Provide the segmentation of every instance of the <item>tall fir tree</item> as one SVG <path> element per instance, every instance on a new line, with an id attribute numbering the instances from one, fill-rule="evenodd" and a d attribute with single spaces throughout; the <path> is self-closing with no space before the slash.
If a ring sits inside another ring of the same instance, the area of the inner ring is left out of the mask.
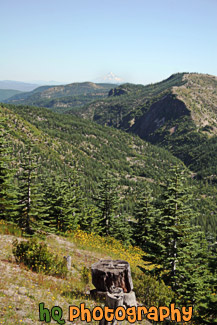
<path id="1" fill-rule="evenodd" d="M 10 144 L 10 143 L 6 129 L 7 120 L 0 115 L 0 219 L 13 222 L 17 212 L 17 190 L 15 184 L 14 178 L 15 174 L 15 170 L 12 167 L 12 160 L 10 155 L 12 150 Z"/>
<path id="2" fill-rule="evenodd" d="M 82 217 L 83 199 L 83 195 L 80 186 L 79 182 L 79 178 L 75 169 L 72 169 L 70 173 L 64 178 L 54 175 L 48 176 L 45 182 L 44 195 L 44 203 L 47 207 L 47 215 L 44 219 L 44 225 L 48 231 L 52 232 L 64 232 L 76 229 L 81 221 Z"/>
<path id="3" fill-rule="evenodd" d="M 38 155 L 32 152 L 34 147 L 32 143 L 31 144 L 29 139 L 25 149 L 23 160 L 20 166 L 21 167 L 21 171 L 18 177 L 19 190 L 18 201 L 18 210 L 17 223 L 25 233 L 31 235 L 38 229 L 43 228 L 43 219 L 46 215 L 46 206 L 43 205 L 43 195 L 40 189 L 39 174 L 38 175 L 39 164 L 37 160 Z"/>
<path id="4" fill-rule="evenodd" d="M 96 205 L 98 209 L 98 233 L 101 235 L 111 235 L 113 231 L 114 221 L 115 212 L 117 211 L 118 196 L 117 191 L 117 185 L 113 178 L 113 177 L 106 172 L 103 176 L 100 183 L 99 183 L 97 191 L 97 195 L 94 198 Z"/>
<path id="5" fill-rule="evenodd" d="M 110 234 L 113 237 L 125 243 L 126 244 L 131 244 L 132 242 L 132 230 L 128 218 L 127 220 L 127 216 L 123 214 L 119 214 L 118 216 L 117 214 L 113 217 L 112 222 L 112 224 Z"/>
<path id="6" fill-rule="evenodd" d="M 190 197 L 184 185 L 184 177 L 177 167 L 173 171 L 174 175 L 168 182 L 164 189 L 162 200 L 160 223 L 161 235 L 161 239 L 164 246 L 161 253 L 162 253 L 164 269 L 168 271 L 164 279 L 168 278 L 174 290 L 176 286 L 177 267 L 181 263 L 181 259 L 185 259 L 185 255 L 182 254 L 191 243 L 193 229 L 191 225 L 193 214 L 188 204 L 189 199 Z"/>
<path id="7" fill-rule="evenodd" d="M 189 302 L 194 303 L 198 300 L 200 295 L 204 293 L 208 288 L 207 257 L 207 245 L 203 234 L 197 227 L 193 226 L 193 220 L 195 216 L 189 204 L 191 197 L 189 193 L 189 189 L 186 184 L 184 176 L 177 166 L 173 171 L 173 177 L 169 179 L 167 184 L 163 188 L 163 193 L 160 204 L 153 220 L 150 221 L 151 227 L 144 226 L 145 237 L 144 250 L 147 253 L 144 258 L 148 261 L 158 265 L 154 270 L 155 274 L 165 281 L 166 284 L 171 286 L 179 298 L 179 302 L 185 303 Z"/>
<path id="8" fill-rule="evenodd" d="M 164 270 L 162 277 L 166 284 L 169 284 L 176 293 L 179 298 L 180 303 L 185 303 L 190 302 L 194 305 L 201 295 L 204 294 L 208 288 L 207 280 L 208 276 L 207 243 L 204 235 L 197 226 L 194 226 L 195 212 L 192 210 L 190 202 L 193 198 L 187 185 L 185 173 L 180 168 L 176 167 L 173 170 L 173 175 L 165 187 L 162 199 L 160 223 L 161 235 L 160 237 L 163 245 L 161 256 L 162 263 Z"/>
<path id="9" fill-rule="evenodd" d="M 213 241 L 210 245 L 209 250 L 209 271 L 210 271 L 209 275 L 209 279 L 208 281 L 209 287 L 205 294 L 200 296 L 198 300 L 197 313 L 196 318 L 199 324 L 217 324 L 217 242 Z"/>
<path id="10" fill-rule="evenodd" d="M 131 243 L 131 233 L 132 233 L 130 225 L 125 215 L 120 214 L 120 191 L 116 188 L 118 187 L 117 183 L 113 177 L 107 172 L 105 172 L 102 177 L 101 181 L 98 186 L 97 193 L 94 199 L 96 203 L 97 210 L 96 213 L 96 221 L 95 226 L 96 230 L 100 235 L 113 237 L 126 243 Z"/>
<path id="11" fill-rule="evenodd" d="M 157 212 L 157 208 L 155 208 L 151 190 L 150 185 L 146 184 L 142 191 L 138 195 L 136 201 L 134 216 L 136 220 L 134 227 L 134 235 L 133 235 L 136 245 L 140 246 L 144 251 L 151 253 L 152 249 L 151 247 L 149 251 L 150 244 L 154 245 L 154 237 L 156 237 L 157 230 L 156 227 Z"/>

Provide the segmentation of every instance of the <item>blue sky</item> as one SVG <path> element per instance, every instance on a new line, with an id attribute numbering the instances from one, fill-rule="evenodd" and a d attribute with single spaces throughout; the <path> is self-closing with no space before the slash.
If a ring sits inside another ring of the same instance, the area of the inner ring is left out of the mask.
<path id="1" fill-rule="evenodd" d="M 0 57 L 0 80 L 18 80 L 22 81 L 43 80 L 54 80 L 62 82 L 68 82 L 92 80 L 111 71 L 129 82 L 146 84 L 164 79 L 176 72 L 197 72 L 217 75 L 217 0 L 78 0 L 0 0 L 0 42 L 1 46 Z"/>

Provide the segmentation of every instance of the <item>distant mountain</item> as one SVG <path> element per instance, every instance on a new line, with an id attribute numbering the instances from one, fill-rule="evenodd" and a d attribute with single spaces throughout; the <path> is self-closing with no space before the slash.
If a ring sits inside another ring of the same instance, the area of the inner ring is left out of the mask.
<path id="1" fill-rule="evenodd" d="M 173 75 L 164 81 L 146 86 L 130 84 L 124 84 L 110 90 L 108 98 L 103 99 L 87 105 L 75 113 L 72 109 L 71 113 L 81 117 L 95 121 L 99 124 L 111 126 L 139 135 L 143 139 L 169 150 L 191 168 L 192 171 L 197 172 L 197 177 L 208 178 L 217 183 L 217 77 L 209 75 L 192 73 L 181 73 Z"/>
<path id="2" fill-rule="evenodd" d="M 207 179 L 217 183 L 217 77 L 209 75 L 193 73 L 177 73 L 158 83 L 147 85 L 123 84 L 118 86 L 113 84 L 97 84 L 89 82 L 79 83 L 74 83 L 64 86 L 46 86 L 40 87 L 31 92 L 18 94 L 4 101 L 16 104 L 33 105 L 52 109 L 62 113 L 70 113 L 82 118 L 97 122 L 98 124 L 110 126 L 132 133 L 149 142 L 167 149 L 186 164 L 195 173 L 198 178 Z"/>
<path id="3" fill-rule="evenodd" d="M 53 80 L 46 81 L 42 80 L 31 80 L 30 83 L 37 84 L 38 86 L 45 85 L 50 85 L 48 86 L 57 85 L 64 85 L 68 83 L 66 82 L 61 82 Z"/>
<path id="4" fill-rule="evenodd" d="M 7 103 L 32 105 L 42 107 L 46 107 L 55 110 L 59 110 L 63 111 L 77 107 L 83 106 L 95 100 L 101 99 L 107 97 L 109 92 L 112 88 L 117 87 L 117 84 L 97 84 L 90 82 L 85 82 L 81 83 L 74 83 L 66 85 L 56 86 L 42 86 L 35 89 L 33 91 L 20 94 L 13 96 L 5 101 Z"/>
<path id="5" fill-rule="evenodd" d="M 0 89 L 6 89 L 22 91 L 31 91 L 38 87 L 38 84 L 27 83 L 18 81 L 4 80 L 2 81 L 0 81 Z"/>
<path id="6" fill-rule="evenodd" d="M 17 94 L 21 93 L 20 91 L 11 89 L 0 89 L 0 101 L 3 101 Z"/>
<path id="7" fill-rule="evenodd" d="M 109 73 L 101 77 L 96 79 L 95 81 L 94 79 L 94 82 L 99 83 L 106 83 L 119 84 L 124 83 L 124 80 L 116 75 L 112 72 Z"/>

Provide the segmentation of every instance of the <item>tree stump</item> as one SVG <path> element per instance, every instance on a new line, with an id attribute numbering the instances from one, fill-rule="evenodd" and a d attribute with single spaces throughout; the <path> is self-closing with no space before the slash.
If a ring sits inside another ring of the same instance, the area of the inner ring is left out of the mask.
<path id="1" fill-rule="evenodd" d="M 133 306 L 137 307 L 137 303 L 135 293 L 136 292 L 132 291 L 128 293 L 124 293 L 123 302 L 123 303 L 127 308 L 129 307 L 133 307 Z"/>
<path id="2" fill-rule="evenodd" d="M 116 310 L 119 306 L 123 306 L 125 308 L 134 306 L 137 307 L 136 297 L 133 291 L 133 284 L 131 275 L 130 266 L 128 262 L 121 260 L 100 260 L 100 261 L 92 265 L 91 269 L 92 275 L 92 282 L 96 289 L 92 291 L 92 295 L 96 297 L 105 296 L 106 300 L 105 305 L 111 309 Z M 114 316 L 113 322 L 109 322 L 104 318 L 98 323 L 101 325 L 106 325 L 110 324 L 115 325 L 117 321 Z M 120 324 L 123 322 L 118 322 Z"/>
<path id="3" fill-rule="evenodd" d="M 130 293 L 133 289 L 133 284 L 131 275 L 130 266 L 128 262 L 121 260 L 101 260 L 98 262 L 93 264 L 91 268 L 92 276 L 92 284 L 96 287 L 97 291 L 110 292 L 112 287 L 116 287 L 122 288 L 124 293 Z"/>
<path id="4" fill-rule="evenodd" d="M 111 309 L 116 310 L 119 306 L 123 306 L 124 295 L 123 290 L 122 288 L 118 288 L 112 287 L 111 290 L 113 292 L 107 292 L 106 297 L 106 306 L 110 308 Z M 115 325 L 117 324 L 117 320 L 114 318 L 112 322 L 105 321 L 107 320 L 105 319 L 101 319 L 103 320 L 98 323 L 101 325 L 109 325 L 107 324 Z M 120 324 L 123 323 L 119 321 L 118 323 Z"/>

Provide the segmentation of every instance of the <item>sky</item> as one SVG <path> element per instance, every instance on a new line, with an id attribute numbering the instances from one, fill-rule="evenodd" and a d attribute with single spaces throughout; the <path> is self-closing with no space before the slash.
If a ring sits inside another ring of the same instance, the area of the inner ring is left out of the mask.
<path id="1" fill-rule="evenodd" d="M 0 0 L 0 80 L 18 80 L 27 82 L 41 80 L 47 81 L 53 80 L 65 83 L 91 81 L 112 71 L 124 80 L 129 82 L 146 84 L 162 80 L 177 72 L 196 72 L 217 75 L 217 0 L 58 0 Z"/>

